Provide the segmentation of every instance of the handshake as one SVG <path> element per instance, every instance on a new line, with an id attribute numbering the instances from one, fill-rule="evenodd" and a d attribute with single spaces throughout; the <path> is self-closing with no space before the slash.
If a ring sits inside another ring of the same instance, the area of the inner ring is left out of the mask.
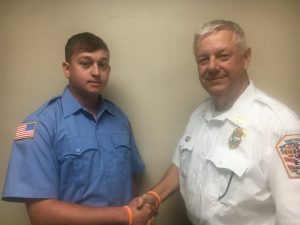
<path id="1" fill-rule="evenodd" d="M 128 203 L 129 204 L 122 207 L 127 210 L 128 216 L 128 225 L 154 225 L 155 223 L 155 217 L 157 216 L 159 207 L 161 202 L 161 200 L 158 194 L 154 191 L 150 191 L 148 192 L 135 198 Z"/>

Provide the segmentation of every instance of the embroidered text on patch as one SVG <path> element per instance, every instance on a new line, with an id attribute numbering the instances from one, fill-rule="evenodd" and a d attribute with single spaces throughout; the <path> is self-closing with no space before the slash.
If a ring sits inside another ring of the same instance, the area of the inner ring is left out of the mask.
<path id="1" fill-rule="evenodd" d="M 277 145 L 277 149 L 283 163 L 288 174 L 289 178 L 300 178 L 300 134 L 295 134 L 297 135 L 287 135 L 282 138 L 278 143 Z"/>
<path id="2" fill-rule="evenodd" d="M 30 123 L 26 123 L 18 125 L 17 130 L 15 136 L 15 138 L 13 139 L 17 140 L 29 138 L 32 138 L 34 135 L 35 130 L 36 122 L 32 122 Z"/>

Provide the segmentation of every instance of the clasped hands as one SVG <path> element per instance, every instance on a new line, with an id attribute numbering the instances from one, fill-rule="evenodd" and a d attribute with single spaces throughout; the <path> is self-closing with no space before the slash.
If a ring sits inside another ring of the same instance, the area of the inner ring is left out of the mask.
<path id="1" fill-rule="evenodd" d="M 131 209 L 132 215 L 132 224 L 129 225 L 154 225 L 155 223 L 155 217 L 157 216 L 160 203 L 160 199 L 158 195 L 154 192 L 151 191 L 135 198 L 129 202 L 127 206 Z"/>

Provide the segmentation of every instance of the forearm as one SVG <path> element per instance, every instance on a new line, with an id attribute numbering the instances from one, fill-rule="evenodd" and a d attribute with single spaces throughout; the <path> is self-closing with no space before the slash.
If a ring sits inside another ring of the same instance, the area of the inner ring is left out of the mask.
<path id="1" fill-rule="evenodd" d="M 128 215 L 125 208 L 119 207 L 106 207 L 102 208 L 90 207 L 76 204 L 68 203 L 53 199 L 47 199 L 43 200 L 39 200 L 27 202 L 26 205 L 29 216 L 33 225 L 83 225 L 81 224 L 90 225 L 127 225 L 128 223 Z"/>
<path id="2" fill-rule="evenodd" d="M 178 190 L 179 186 L 179 174 L 178 169 L 173 163 L 168 169 L 162 178 L 159 182 L 159 183 L 155 185 L 152 189 L 154 191 L 158 194 L 162 202 L 167 199 L 167 198 Z"/>

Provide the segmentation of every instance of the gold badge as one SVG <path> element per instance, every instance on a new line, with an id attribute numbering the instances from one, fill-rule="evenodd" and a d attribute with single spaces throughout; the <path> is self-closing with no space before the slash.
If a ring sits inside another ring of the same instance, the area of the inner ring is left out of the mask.
<path id="1" fill-rule="evenodd" d="M 244 138 L 246 135 L 246 130 L 240 127 L 237 127 L 233 132 L 230 137 L 228 143 L 230 149 L 235 149 L 239 146 L 241 142 Z"/>

